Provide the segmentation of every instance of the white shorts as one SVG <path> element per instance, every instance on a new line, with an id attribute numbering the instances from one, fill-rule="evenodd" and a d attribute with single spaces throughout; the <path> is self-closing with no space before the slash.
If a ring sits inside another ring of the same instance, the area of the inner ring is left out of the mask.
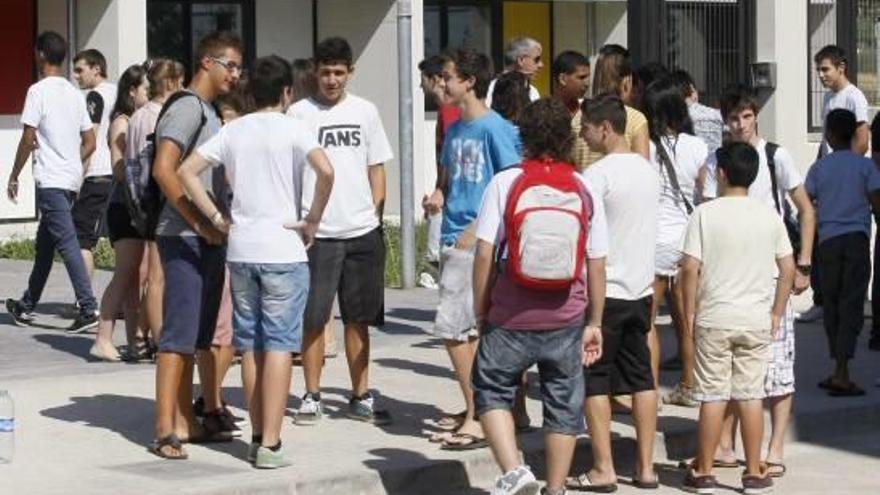
<path id="1" fill-rule="evenodd" d="M 472 280 L 475 249 L 464 250 L 456 249 L 453 245 L 440 248 L 441 270 L 439 286 L 440 302 L 437 311 L 434 327 L 428 332 L 443 339 L 465 342 L 478 336 L 473 307 L 473 295 Z"/>
<path id="2" fill-rule="evenodd" d="M 655 250 L 655 274 L 659 276 L 676 276 L 682 256 L 682 252 L 679 246 L 668 244 L 657 244 Z"/>

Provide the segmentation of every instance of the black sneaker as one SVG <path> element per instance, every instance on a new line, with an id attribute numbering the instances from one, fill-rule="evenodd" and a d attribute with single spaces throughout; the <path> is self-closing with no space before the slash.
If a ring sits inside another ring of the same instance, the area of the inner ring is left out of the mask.
<path id="1" fill-rule="evenodd" d="M 66 331 L 69 334 L 79 334 L 95 328 L 98 326 L 98 316 L 96 311 L 95 313 L 89 314 L 80 313 Z"/>
<path id="2" fill-rule="evenodd" d="M 205 405 L 204 398 L 201 396 L 194 401 L 193 406 L 194 415 L 198 418 L 203 418 L 205 414 L 204 407 Z"/>
<path id="3" fill-rule="evenodd" d="M 7 311 L 12 318 L 15 324 L 22 327 L 31 325 L 34 320 L 34 314 L 31 312 L 25 311 L 19 301 L 14 299 L 7 299 L 5 303 Z"/>
<path id="4" fill-rule="evenodd" d="M 206 412 L 202 424 L 205 436 L 203 441 L 207 443 L 220 442 L 224 442 L 231 441 L 236 434 L 233 428 L 237 428 L 233 423 L 220 413 L 220 410 Z M 237 436 L 241 435 L 240 428 Z"/>
<path id="5" fill-rule="evenodd" d="M 707 475 L 699 476 L 694 473 L 693 469 L 689 469 L 681 487 L 683 491 L 704 495 L 710 495 L 714 494 L 717 483 L 715 476 Z"/>

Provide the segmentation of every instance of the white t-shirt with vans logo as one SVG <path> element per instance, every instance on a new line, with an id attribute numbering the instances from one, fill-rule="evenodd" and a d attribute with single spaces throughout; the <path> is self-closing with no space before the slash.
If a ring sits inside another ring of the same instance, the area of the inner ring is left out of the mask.
<path id="1" fill-rule="evenodd" d="M 289 109 L 288 115 L 305 122 L 318 138 L 318 142 L 324 149 L 335 171 L 334 184 L 318 230 L 317 237 L 344 239 L 361 236 L 380 226 L 373 200 L 368 175 L 369 166 L 382 164 L 393 158 L 393 153 L 375 105 L 368 101 L 352 94 L 347 94 L 336 105 L 326 106 L 310 98 L 299 101 Z M 302 203 L 303 215 L 307 214 L 313 199 L 316 176 L 311 168 L 307 166 L 304 176 Z"/>
<path id="2" fill-rule="evenodd" d="M 74 191 L 79 191 L 83 178 L 83 168 L 81 158 L 81 133 L 92 129 L 93 125 L 87 112 L 85 100 L 77 88 L 69 81 L 61 77 L 53 76 L 44 78 L 29 88 L 21 118 L 22 124 L 36 129 L 36 140 L 34 176 L 38 188 L 56 188 Z"/>
<path id="3" fill-rule="evenodd" d="M 89 159 L 86 177 L 101 176 L 107 176 L 112 175 L 112 169 L 109 140 L 110 115 L 115 105 L 117 94 L 117 86 L 112 83 L 105 81 L 92 89 L 83 91 L 90 120 L 95 124 L 96 136 L 96 149 Z"/>

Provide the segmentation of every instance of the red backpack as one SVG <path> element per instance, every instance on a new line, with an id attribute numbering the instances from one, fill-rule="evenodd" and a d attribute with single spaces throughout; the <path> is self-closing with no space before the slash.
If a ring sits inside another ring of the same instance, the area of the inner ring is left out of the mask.
<path id="1" fill-rule="evenodd" d="M 524 287 L 541 290 L 559 290 L 567 288 L 580 277 L 584 269 L 586 242 L 592 210 L 591 199 L 572 164 L 561 162 L 531 160 L 520 165 L 523 173 L 515 180 L 508 195 L 504 216 L 508 255 L 507 268 L 513 280 Z"/>

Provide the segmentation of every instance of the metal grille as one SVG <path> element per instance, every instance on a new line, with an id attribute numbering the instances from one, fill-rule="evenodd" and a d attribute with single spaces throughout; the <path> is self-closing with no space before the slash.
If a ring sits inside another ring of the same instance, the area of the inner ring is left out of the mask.
<path id="1" fill-rule="evenodd" d="M 813 56 L 824 46 L 837 43 L 837 19 L 838 9 L 837 0 L 808 0 L 808 34 L 809 38 L 808 59 L 808 82 L 809 132 L 821 132 L 822 124 L 822 112 L 823 98 L 826 91 L 819 80 L 817 74 L 813 60 Z"/>
<path id="2" fill-rule="evenodd" d="M 880 105 L 880 59 L 880 51 L 878 47 L 880 43 L 880 0 L 857 0 L 856 26 L 857 80 L 858 85 L 867 98 L 869 105 L 874 106 Z"/>

